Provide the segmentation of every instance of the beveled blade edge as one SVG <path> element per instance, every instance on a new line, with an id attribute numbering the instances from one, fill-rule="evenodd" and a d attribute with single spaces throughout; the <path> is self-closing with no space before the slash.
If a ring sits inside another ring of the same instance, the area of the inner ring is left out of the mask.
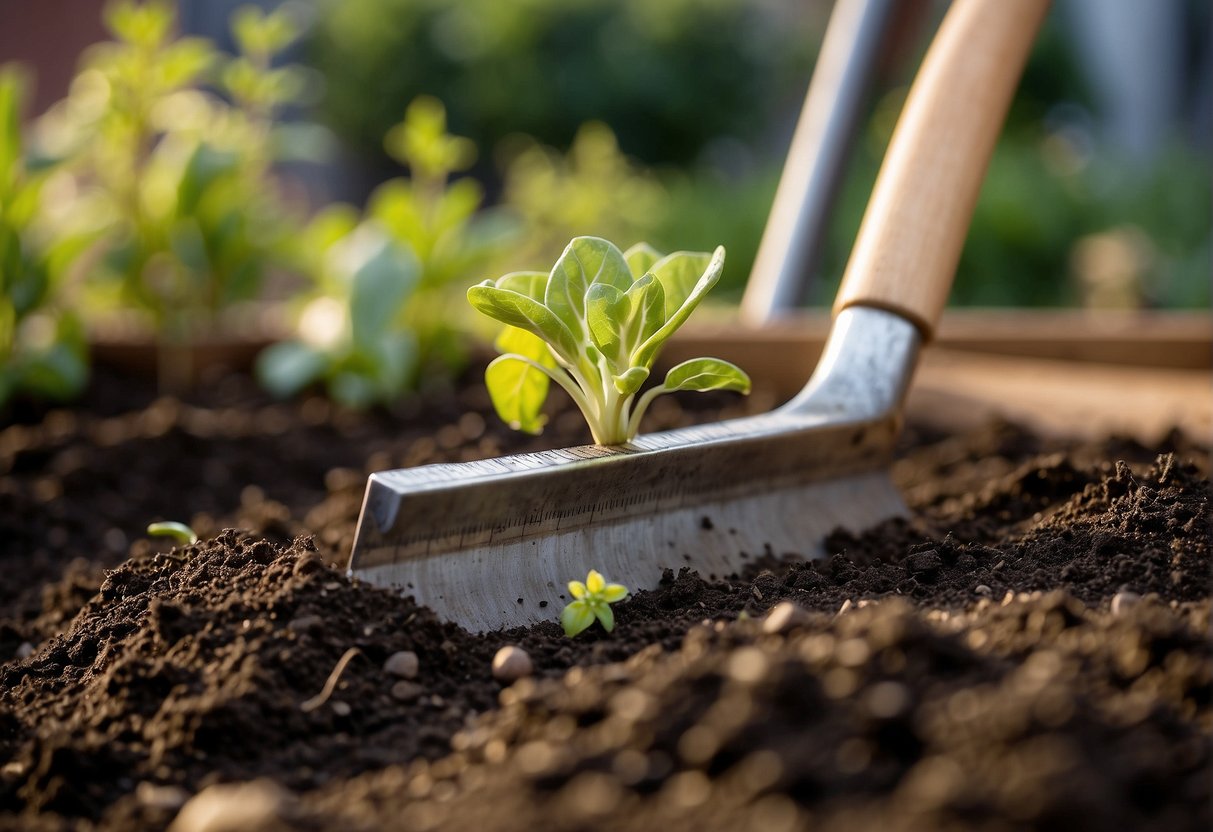
<path id="1" fill-rule="evenodd" d="M 622 582 L 633 591 L 656 588 L 664 569 L 693 568 L 706 577 L 726 578 L 763 554 L 821 557 L 824 537 L 839 527 L 857 532 L 907 511 L 900 495 L 885 471 L 874 471 L 821 482 L 788 487 L 758 495 L 691 506 L 656 515 L 649 515 L 487 546 L 472 547 L 431 557 L 416 557 L 351 571 L 354 576 L 377 586 L 393 587 L 471 632 L 481 632 L 557 619 L 567 601 L 567 581 L 584 579 L 590 568 L 600 571 L 610 580 Z"/>

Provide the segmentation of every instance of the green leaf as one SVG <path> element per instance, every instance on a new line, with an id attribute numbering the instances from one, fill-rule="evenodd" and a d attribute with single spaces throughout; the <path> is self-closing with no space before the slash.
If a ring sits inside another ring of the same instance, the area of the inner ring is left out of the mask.
<path id="1" fill-rule="evenodd" d="M 612 286 L 622 292 L 626 292 L 633 282 L 627 263 L 618 248 L 608 241 L 593 237 L 577 237 L 570 242 L 551 271 L 544 300 L 546 306 L 574 333 L 584 332 L 586 294 L 592 284 L 598 283 Z"/>
<path id="2" fill-rule="evenodd" d="M 172 537 L 182 544 L 192 544 L 197 543 L 199 538 L 192 528 L 185 524 L 173 521 L 163 521 L 149 524 L 147 528 L 147 534 L 151 536 L 161 536 Z"/>
<path id="3" fill-rule="evenodd" d="M 614 629 L 615 623 L 614 615 L 613 611 L 609 605 L 605 603 L 601 603 L 594 606 L 593 612 L 595 616 L 601 624 L 604 630 L 610 632 Z"/>
<path id="4" fill-rule="evenodd" d="M 199 143 L 193 149 L 184 168 L 177 190 L 177 211 L 179 216 L 190 216 L 197 212 L 199 203 L 207 189 L 221 178 L 236 171 L 240 161 L 234 152 L 217 149 L 205 143 Z"/>
<path id="5" fill-rule="evenodd" d="M 381 234 L 374 232 L 363 226 L 346 245 L 353 247 L 350 253 L 354 266 L 351 281 L 350 310 L 352 335 L 356 344 L 372 345 L 378 341 L 396 318 L 418 279 L 419 268 L 415 258 L 406 250 L 397 245 Z"/>
<path id="6" fill-rule="evenodd" d="M 272 395 L 279 398 L 287 398 L 296 394 L 322 377 L 328 368 L 328 358 L 315 348 L 298 341 L 288 341 L 275 344 L 262 351 L 257 358 L 255 370 L 259 383 Z"/>
<path id="7" fill-rule="evenodd" d="M 667 373 L 663 386 L 668 392 L 687 390 L 696 391 L 719 390 L 730 390 L 749 394 L 751 387 L 751 382 L 747 374 L 732 363 L 720 359 L 704 357 L 689 360 L 675 366 Z"/>
<path id="8" fill-rule="evenodd" d="M 636 392 L 640 388 L 650 375 L 650 371 L 646 368 L 642 367 L 632 367 L 622 374 L 613 377 L 613 383 L 618 392 L 623 395 L 630 395 Z"/>
<path id="9" fill-rule="evenodd" d="M 533 271 L 521 271 L 508 274 L 496 280 L 495 284 L 498 288 L 513 291 L 526 296 L 542 304 L 548 279 L 548 273 Z"/>
<path id="10" fill-rule="evenodd" d="M 618 367 L 625 353 L 624 334 L 624 326 L 629 316 L 630 302 L 626 294 L 609 284 L 597 283 L 591 285 L 586 295 L 586 323 L 592 340 L 595 345 L 614 367 Z"/>
<path id="11" fill-rule="evenodd" d="M 561 353 L 566 360 L 574 361 L 579 352 L 578 341 L 563 322 L 545 305 L 521 293 L 496 287 L 491 280 L 468 289 L 468 301 L 479 311 L 505 324 L 523 329 L 542 339 Z"/>
<path id="12" fill-rule="evenodd" d="M 561 615 L 561 623 L 566 635 L 571 638 L 583 631 L 593 623 L 595 617 L 594 612 L 588 603 L 582 600 L 575 600 L 565 607 Z"/>
<path id="13" fill-rule="evenodd" d="M 674 306 L 676 299 L 681 292 L 681 279 L 683 267 L 667 267 L 671 280 L 669 284 L 662 282 L 666 295 L 665 311 L 668 317 L 662 327 L 647 339 L 632 355 L 631 364 L 639 366 L 650 366 L 663 344 L 686 320 L 706 294 L 719 281 L 726 253 L 723 247 L 717 247 L 704 271 L 679 306 Z M 663 262 L 670 260 L 677 255 L 669 255 Z M 662 267 L 660 262 L 655 268 Z"/>
<path id="14" fill-rule="evenodd" d="M 630 354 L 661 328 L 666 321 L 664 288 L 652 273 L 644 275 L 633 284 L 626 294 L 629 301 L 629 316 L 625 326 L 625 349 Z"/>
<path id="15" fill-rule="evenodd" d="M 634 278 L 638 279 L 643 275 L 652 270 L 653 265 L 662 259 L 663 255 L 647 243 L 640 242 L 629 248 L 624 255 Z"/>
<path id="16" fill-rule="evenodd" d="M 546 374 L 511 353 L 497 357 L 486 369 L 485 381 L 497 415 L 512 428 L 531 434 L 540 434 L 547 418 L 541 412 L 548 393 L 550 380 Z"/>
<path id="17" fill-rule="evenodd" d="M 167 36 L 175 18 L 172 6 L 165 0 L 147 0 L 142 3 L 136 3 L 131 0 L 118 0 L 109 4 L 103 11 L 103 21 L 113 34 L 123 41 L 145 47 L 154 47 L 162 43 Z"/>
<path id="18" fill-rule="evenodd" d="M 689 252 L 682 251 L 669 254 L 648 268 L 663 285 L 668 311 L 672 313 L 681 307 L 694 290 L 711 263 L 713 255 L 703 252 Z"/>

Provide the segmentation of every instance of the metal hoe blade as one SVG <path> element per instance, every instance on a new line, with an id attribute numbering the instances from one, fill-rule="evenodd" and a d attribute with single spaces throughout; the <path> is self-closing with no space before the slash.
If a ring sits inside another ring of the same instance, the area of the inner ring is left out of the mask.
<path id="1" fill-rule="evenodd" d="M 397 587 L 445 617 L 475 632 L 555 619 L 566 600 L 565 584 L 594 568 L 634 589 L 655 587 L 664 569 L 690 566 L 705 575 L 727 576 L 761 554 L 821 556 L 823 537 L 838 526 L 857 531 L 905 510 L 885 471 L 900 420 L 900 406 L 917 360 L 921 338 L 913 325 L 896 314 L 858 306 L 838 314 L 821 361 L 805 389 L 792 401 L 769 414 L 644 436 L 623 447 L 585 446 L 468 463 L 432 465 L 371 475 L 350 562 L 351 574 L 377 585 Z"/>

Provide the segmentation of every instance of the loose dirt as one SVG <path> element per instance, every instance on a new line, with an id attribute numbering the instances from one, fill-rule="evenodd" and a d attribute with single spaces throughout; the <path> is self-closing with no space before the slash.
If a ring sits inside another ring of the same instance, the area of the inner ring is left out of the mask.
<path id="1" fill-rule="evenodd" d="M 359 417 L 314 398 L 290 404 L 267 403 L 239 379 L 214 385 L 194 400 L 155 399 L 135 381 L 104 377 L 81 409 L 27 413 L 0 434 L 0 559 L 8 575 L 0 594 L 0 829 L 182 829 L 746 829 L 1208 829 L 1213 675 L 1209 629 L 1210 523 L 1205 449 L 1177 434 L 1146 446 L 1116 437 L 1085 443 L 1045 440 L 1002 422 L 957 437 L 912 424 L 893 472 L 914 513 L 859 536 L 834 534 L 825 562 L 761 564 L 721 582 L 671 570 L 660 587 L 616 604 L 617 629 L 566 639 L 555 623 L 473 637 L 403 598 L 351 581 L 331 565 L 348 551 L 366 473 L 372 470 L 585 442 L 584 428 L 559 409 L 543 438 L 519 438 L 491 419 L 478 384 L 428 392 L 424 404 Z M 721 397 L 660 408 L 649 430 L 765 407 Z M 506 643 L 528 651 L 535 675 L 505 687 L 491 677 L 491 657 Z M 205 539 L 177 550 L 139 536 L 147 521 L 188 519 Z M 805 610 L 784 632 L 767 632 L 762 617 L 785 599 Z M 384 668 L 390 655 L 415 652 L 419 672 L 406 680 Z"/>

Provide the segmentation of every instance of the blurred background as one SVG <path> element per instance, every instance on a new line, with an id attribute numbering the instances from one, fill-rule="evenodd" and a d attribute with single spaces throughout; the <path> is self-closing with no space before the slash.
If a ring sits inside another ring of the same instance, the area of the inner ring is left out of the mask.
<path id="1" fill-rule="evenodd" d="M 18 270 L 49 313 L 21 300 L 8 315 L 47 343 L 104 327 L 80 317 L 141 322 L 157 331 L 161 364 L 188 373 L 183 345 L 240 324 L 269 300 L 280 308 L 274 322 L 290 333 L 261 364 L 267 387 L 283 396 L 323 381 L 334 396 L 355 405 L 385 400 L 414 384 L 426 367 L 457 367 L 464 357 L 458 298 L 470 283 L 511 270 L 548 267 L 571 236 L 591 233 L 627 246 L 644 239 L 661 250 L 728 248 L 728 265 L 716 300 L 737 300 L 744 288 L 832 5 L 828 0 L 261 0 L 186 0 L 150 3 L 91 0 L 0 0 L 0 60 L 20 101 L 22 175 L 11 173 L 7 204 L 38 204 L 7 219 L 10 248 L 5 292 L 20 294 Z M 969 306 L 1199 309 L 1210 304 L 1210 148 L 1213 137 L 1213 60 L 1210 5 L 1202 0 L 1058 0 L 1028 65 L 977 207 L 951 302 Z M 842 187 L 809 303 L 829 305 L 907 86 L 947 3 L 905 0 L 893 22 Z"/>

